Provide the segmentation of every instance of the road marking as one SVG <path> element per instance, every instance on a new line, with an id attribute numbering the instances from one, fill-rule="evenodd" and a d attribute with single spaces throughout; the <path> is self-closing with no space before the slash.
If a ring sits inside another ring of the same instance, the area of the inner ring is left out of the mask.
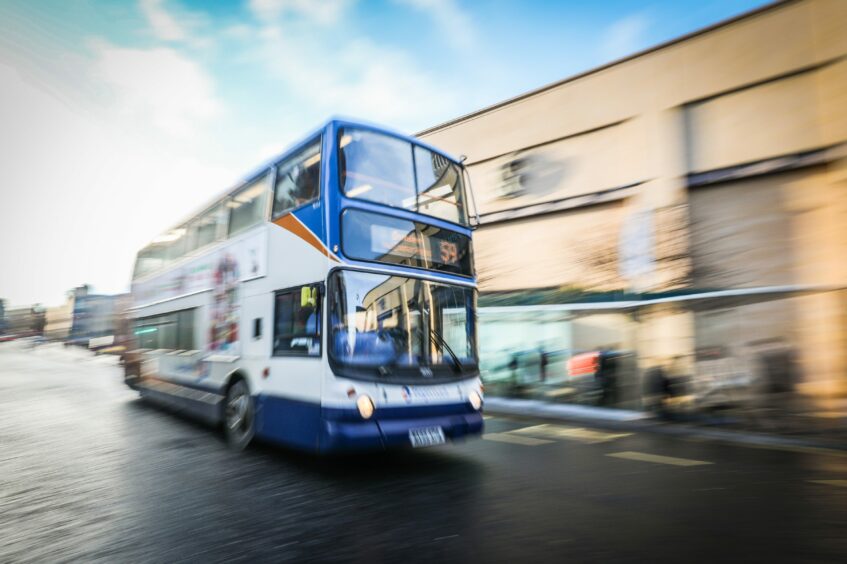
<path id="1" fill-rule="evenodd" d="M 793 452 L 807 454 L 817 454 L 841 457 L 847 457 L 847 451 L 833 449 L 822 447 L 813 447 L 789 445 L 741 445 L 744 446 L 748 446 L 770 450 L 775 450 Z"/>
<path id="2" fill-rule="evenodd" d="M 549 397 L 556 397 L 573 394 L 576 391 L 575 388 L 566 387 L 545 392 L 545 395 Z"/>
<path id="3" fill-rule="evenodd" d="M 800 414 L 807 417 L 825 418 L 828 419 L 847 418 L 847 411 L 819 411 L 817 412 L 811 412 Z"/>
<path id="4" fill-rule="evenodd" d="M 574 440 L 591 444 L 606 442 L 633 435 L 630 433 L 611 433 L 579 427 L 572 427 L 549 424 L 543 424 L 534 426 L 521 428 L 510 432 L 517 433 L 534 435 L 538 435 L 550 438 L 560 438 Z"/>
<path id="5" fill-rule="evenodd" d="M 607 456 L 625 459 L 671 465 L 678 466 L 695 466 L 712 464 L 711 462 L 688 459 L 673 457 L 657 455 L 645 453 L 629 451 L 607 454 Z"/>
<path id="6" fill-rule="evenodd" d="M 530 437 L 526 437 L 504 433 L 490 433 L 488 434 L 484 434 L 482 438 L 488 440 L 521 445 L 528 446 L 536 446 L 544 444 L 552 443 L 553 441 L 542 439 L 538 439 Z"/>
<path id="7" fill-rule="evenodd" d="M 833 480 L 810 480 L 811 483 L 834 486 L 843 487 L 847 487 L 847 480 L 841 479 L 837 479 Z"/>
<path id="8" fill-rule="evenodd" d="M 757 444 L 745 442 L 741 442 L 715 437 L 701 437 L 692 436 L 688 437 L 680 437 L 684 440 L 697 443 L 712 442 L 736 447 L 747 448 L 751 448 L 774 451 L 833 456 L 838 457 L 847 457 L 847 450 L 840 450 L 823 447 L 792 445 L 768 444 Z"/>
<path id="9" fill-rule="evenodd" d="M 483 415 L 483 419 L 486 420 L 494 419 L 494 416 L 488 415 Z"/>

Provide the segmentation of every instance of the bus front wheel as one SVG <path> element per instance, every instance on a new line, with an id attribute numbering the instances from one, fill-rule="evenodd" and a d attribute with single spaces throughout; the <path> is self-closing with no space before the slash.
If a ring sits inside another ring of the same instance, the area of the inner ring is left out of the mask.
<path id="1" fill-rule="evenodd" d="M 224 414 L 224 429 L 228 445 L 237 450 L 242 450 L 250 443 L 254 434 L 254 410 L 253 401 L 246 383 L 239 379 L 228 388 L 226 396 Z"/>

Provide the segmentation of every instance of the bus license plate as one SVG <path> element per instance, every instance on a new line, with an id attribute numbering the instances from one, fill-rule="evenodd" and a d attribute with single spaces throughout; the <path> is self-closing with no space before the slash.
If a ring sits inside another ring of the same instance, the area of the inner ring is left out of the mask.
<path id="1" fill-rule="evenodd" d="M 443 444 L 446 442 L 445 436 L 441 427 L 422 427 L 424 428 L 409 429 L 409 436 L 412 446 L 416 448 L 421 447 L 433 446 Z"/>

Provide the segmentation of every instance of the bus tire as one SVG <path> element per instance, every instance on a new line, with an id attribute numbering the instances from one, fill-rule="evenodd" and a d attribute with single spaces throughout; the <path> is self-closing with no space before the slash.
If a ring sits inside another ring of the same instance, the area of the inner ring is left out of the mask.
<path id="1" fill-rule="evenodd" d="M 227 390 L 224 407 L 223 425 L 227 443 L 235 450 L 243 450 L 251 441 L 255 433 L 254 410 L 253 400 L 246 382 L 239 378 L 231 384 Z"/>

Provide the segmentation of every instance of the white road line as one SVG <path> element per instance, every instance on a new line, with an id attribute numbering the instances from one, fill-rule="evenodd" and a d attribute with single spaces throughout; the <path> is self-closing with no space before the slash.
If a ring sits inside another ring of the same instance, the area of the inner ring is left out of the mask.
<path id="1" fill-rule="evenodd" d="M 701 443 L 712 442 L 742 448 L 750 448 L 774 451 L 833 456 L 838 457 L 847 457 L 847 451 L 823 447 L 805 446 L 795 445 L 742 443 L 722 438 L 710 437 L 687 436 L 689 437 L 679 437 L 685 441 Z"/>
<path id="2" fill-rule="evenodd" d="M 847 411 L 820 411 L 816 412 L 801 413 L 801 415 L 808 417 L 824 418 L 828 419 L 847 418 Z"/>
<path id="3" fill-rule="evenodd" d="M 633 433 L 613 433 L 578 427 L 573 427 L 549 424 L 542 424 L 534 426 L 522 428 L 511 431 L 511 433 L 517 433 L 542 436 L 550 438 L 576 440 L 580 442 L 592 444 L 606 442 L 629 436 Z"/>
<path id="4" fill-rule="evenodd" d="M 526 437 L 517 435 L 512 435 L 505 433 L 491 433 L 487 434 L 484 434 L 482 438 L 488 440 L 507 443 L 523 445 L 524 446 L 536 446 L 544 444 L 552 443 L 553 441 L 542 439 L 538 439 L 530 437 Z"/>
<path id="5" fill-rule="evenodd" d="M 843 487 L 847 487 L 847 480 L 841 479 L 837 479 L 833 480 L 810 480 L 811 483 L 834 486 Z"/>
<path id="6" fill-rule="evenodd" d="M 695 466 L 712 464 L 711 462 L 696 460 L 672 457 L 651 454 L 631 451 L 606 454 L 607 456 L 625 459 L 671 465 L 678 466 Z"/>
<path id="7" fill-rule="evenodd" d="M 574 388 L 567 387 L 545 392 L 545 395 L 549 397 L 557 397 L 572 394 L 576 391 Z"/>

